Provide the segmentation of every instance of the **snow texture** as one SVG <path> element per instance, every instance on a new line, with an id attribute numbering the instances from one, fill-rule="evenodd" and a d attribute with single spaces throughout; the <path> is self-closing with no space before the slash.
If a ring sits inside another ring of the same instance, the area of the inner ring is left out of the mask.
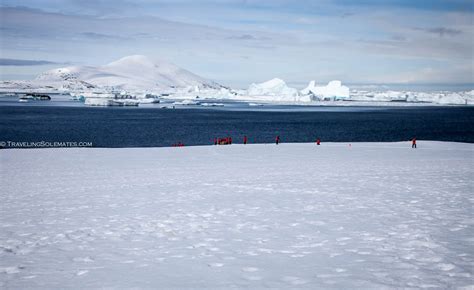
<path id="1" fill-rule="evenodd" d="M 420 141 L 417 149 L 411 149 L 408 142 L 393 143 L 315 144 L 246 145 L 127 149 L 16 149 L 0 151 L 1 202 L 0 207 L 0 288 L 156 288 L 308 288 L 438 288 L 473 287 L 473 160 L 474 146 L 470 144 Z"/>

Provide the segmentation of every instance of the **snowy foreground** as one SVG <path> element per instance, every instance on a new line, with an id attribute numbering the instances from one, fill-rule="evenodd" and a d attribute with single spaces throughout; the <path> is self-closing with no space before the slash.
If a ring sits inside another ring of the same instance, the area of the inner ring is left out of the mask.
<path id="1" fill-rule="evenodd" d="M 0 151 L 1 202 L 0 209 L 0 288 L 137 287 L 169 288 L 290 287 L 320 288 L 441 287 L 473 287 L 473 160 L 474 146 L 470 144 L 421 141 L 418 149 L 411 149 L 409 143 L 354 143 L 351 147 L 343 143 L 304 144 L 212 146 L 173 148 L 112 149 L 16 149 Z"/>

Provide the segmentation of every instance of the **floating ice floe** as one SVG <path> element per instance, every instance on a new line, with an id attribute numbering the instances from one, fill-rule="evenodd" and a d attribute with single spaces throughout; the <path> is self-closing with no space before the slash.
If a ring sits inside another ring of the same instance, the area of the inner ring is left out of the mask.
<path id="1" fill-rule="evenodd" d="M 418 103 L 449 105 L 474 105 L 474 91 L 454 92 L 441 91 L 435 92 L 424 92 L 402 91 L 377 91 L 353 90 L 348 100 L 352 101 L 373 102 L 393 102 Z"/>
<path id="2" fill-rule="evenodd" d="M 114 99 L 102 98 L 86 98 L 85 101 L 85 105 L 92 106 L 122 106 L 122 104 L 118 102 L 117 103 Z"/>
<path id="3" fill-rule="evenodd" d="M 200 105 L 200 102 L 194 100 L 186 99 L 186 100 L 174 102 L 173 105 Z"/>
<path id="4" fill-rule="evenodd" d="M 201 106 L 208 107 L 224 107 L 224 104 L 222 103 L 202 103 Z"/>

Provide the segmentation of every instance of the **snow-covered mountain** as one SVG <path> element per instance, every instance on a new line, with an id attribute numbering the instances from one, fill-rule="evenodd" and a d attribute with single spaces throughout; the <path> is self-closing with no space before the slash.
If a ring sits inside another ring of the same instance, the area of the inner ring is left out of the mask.
<path id="1" fill-rule="evenodd" d="M 60 84 L 61 88 L 68 89 L 101 88 L 139 91 L 162 90 L 172 88 L 197 87 L 202 88 L 221 88 L 222 86 L 212 81 L 208 80 L 166 61 L 154 61 L 143 55 L 135 55 L 125 57 L 111 63 L 101 66 L 73 66 L 55 69 L 47 71 L 39 75 L 35 80 L 37 82 L 53 84 Z"/>

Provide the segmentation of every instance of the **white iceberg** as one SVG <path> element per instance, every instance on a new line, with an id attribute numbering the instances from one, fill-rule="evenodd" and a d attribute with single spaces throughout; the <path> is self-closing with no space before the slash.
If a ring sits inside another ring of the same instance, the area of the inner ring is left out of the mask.
<path id="1" fill-rule="evenodd" d="M 221 99 L 231 99 L 236 94 L 231 90 L 224 87 L 217 89 L 209 87 L 203 88 L 190 86 L 183 88 L 178 88 L 173 91 L 171 91 L 164 96 L 162 94 L 162 98 L 169 99 L 175 99 L 173 100 L 180 99 L 180 100 L 187 99 L 216 99 L 214 100 Z"/>
<path id="2" fill-rule="evenodd" d="M 297 89 L 289 87 L 283 80 L 278 78 L 275 78 L 268 81 L 261 83 L 255 83 L 251 84 L 247 90 L 240 91 L 235 95 L 230 98 L 235 99 L 233 100 L 251 101 L 268 102 L 266 103 L 278 102 L 283 103 L 306 102 L 311 101 L 311 97 L 300 95 Z"/>
<path id="3" fill-rule="evenodd" d="M 311 95 L 315 97 L 320 100 L 331 100 L 348 99 L 350 96 L 350 91 L 347 86 L 343 86 L 341 81 L 337 80 L 330 81 L 327 86 L 316 86 L 315 80 L 312 80 L 305 89 L 304 88 L 301 92 L 302 95 Z"/>
<path id="4" fill-rule="evenodd" d="M 262 95 L 267 96 L 271 95 L 276 96 L 294 96 L 298 95 L 298 91 L 296 89 L 288 87 L 283 80 L 278 78 L 275 78 L 268 81 L 261 83 L 256 84 L 254 83 L 249 86 L 247 93 L 250 96 L 260 96 Z"/>
<path id="5" fill-rule="evenodd" d="M 224 107 L 224 104 L 222 103 L 202 103 L 201 106 L 208 107 Z"/>
<path id="6" fill-rule="evenodd" d="M 85 105 L 92 106 L 122 106 L 124 105 L 120 103 L 113 99 L 100 97 L 89 97 L 85 99 Z"/>
<path id="7" fill-rule="evenodd" d="M 362 102 L 375 102 L 379 103 L 383 102 L 387 103 L 392 102 L 401 102 L 407 105 L 424 104 L 455 105 L 474 105 L 474 91 L 449 92 L 447 91 L 422 92 L 410 91 L 375 91 L 353 90 L 348 100 Z"/>
<path id="8" fill-rule="evenodd" d="M 200 102 L 194 100 L 188 99 L 186 99 L 186 100 L 174 102 L 173 105 L 200 105 Z"/>

